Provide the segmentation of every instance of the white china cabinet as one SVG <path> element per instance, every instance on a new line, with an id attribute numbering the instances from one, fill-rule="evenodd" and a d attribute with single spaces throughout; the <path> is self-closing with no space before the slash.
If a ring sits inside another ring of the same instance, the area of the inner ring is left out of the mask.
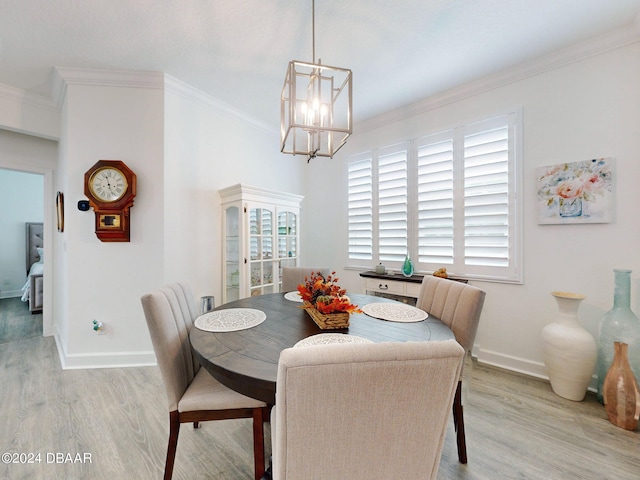
<path id="1" fill-rule="evenodd" d="M 223 292 L 223 303 L 250 296 L 280 291 L 282 267 L 297 266 L 299 261 L 299 250 L 300 208 L 302 196 L 263 189 L 242 184 L 238 184 L 219 191 L 222 208 L 223 256 L 222 268 Z"/>

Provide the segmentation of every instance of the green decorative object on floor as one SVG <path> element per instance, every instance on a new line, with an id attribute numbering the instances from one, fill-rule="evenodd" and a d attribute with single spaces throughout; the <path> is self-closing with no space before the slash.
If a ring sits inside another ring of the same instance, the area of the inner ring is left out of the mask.
<path id="1" fill-rule="evenodd" d="M 603 384 L 607 373 L 614 359 L 614 342 L 626 343 L 629 363 L 636 379 L 640 377 L 640 320 L 630 308 L 630 278 L 631 270 L 625 269 L 614 269 L 614 301 L 613 308 L 604 314 L 601 320 L 599 328 L 599 342 L 597 366 L 598 384 L 597 397 L 600 403 L 604 403 L 603 394 Z"/>
<path id="2" fill-rule="evenodd" d="M 414 272 L 414 268 L 411 260 L 409 254 L 407 254 L 402 267 L 402 274 L 406 277 L 410 277 L 412 276 Z"/>

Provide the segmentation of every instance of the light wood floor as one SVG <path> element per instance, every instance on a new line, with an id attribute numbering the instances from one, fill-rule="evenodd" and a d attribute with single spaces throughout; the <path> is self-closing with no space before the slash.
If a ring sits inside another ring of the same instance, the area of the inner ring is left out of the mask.
<path id="1" fill-rule="evenodd" d="M 41 463 L 25 465 L 0 463 L 0 479 L 139 479 L 161 479 L 168 432 L 168 416 L 161 377 L 156 367 L 61 371 L 54 339 L 37 337 L 0 344 L 0 407 L 3 411 L 0 426 L 0 453 L 40 453 Z M 547 382 L 480 365 L 466 371 L 471 375 L 465 406 L 469 462 L 466 466 L 458 463 L 451 421 L 437 479 L 501 480 L 506 479 L 605 479 L 640 479 L 640 433 L 622 430 L 609 423 L 603 407 L 590 394 L 584 402 L 567 401 L 553 394 Z M 252 478 L 251 420 L 229 420 L 205 423 L 198 431 L 184 424 L 180 433 L 174 479 L 201 479 L 246 480 Z M 90 453 L 92 463 L 78 464 L 47 463 L 47 454 L 63 454 Z M 398 472 L 398 480 L 407 480 Z"/>
<path id="2" fill-rule="evenodd" d="M 42 335 L 42 313 L 34 314 L 30 314 L 28 303 L 22 302 L 19 297 L 12 298 L 0 299 L 0 344 L 19 339 Z"/>

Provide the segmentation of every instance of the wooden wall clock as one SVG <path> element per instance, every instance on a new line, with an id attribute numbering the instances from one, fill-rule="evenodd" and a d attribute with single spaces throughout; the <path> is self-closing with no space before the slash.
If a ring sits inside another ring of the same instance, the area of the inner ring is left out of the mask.
<path id="1" fill-rule="evenodd" d="M 136 175 L 121 160 L 100 160 L 85 173 L 84 180 L 84 193 L 88 197 L 90 206 L 95 210 L 95 233 L 102 242 L 130 242 L 130 209 L 133 205 L 133 201 L 136 194 Z"/>

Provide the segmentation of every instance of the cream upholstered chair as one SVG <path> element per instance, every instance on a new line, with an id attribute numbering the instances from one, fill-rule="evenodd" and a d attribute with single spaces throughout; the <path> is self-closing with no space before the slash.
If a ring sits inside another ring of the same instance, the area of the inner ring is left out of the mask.
<path id="1" fill-rule="evenodd" d="M 272 472 L 274 480 L 347 479 L 351 480 L 436 478 L 450 410 L 464 355 L 463 349 L 453 340 L 448 341 L 360 344 L 343 343 L 290 348 L 282 351 L 279 360 L 276 389 L 276 404 L 272 412 Z"/>
<path id="2" fill-rule="evenodd" d="M 213 378 L 198 362 L 192 352 L 188 336 L 198 312 L 192 291 L 187 283 L 174 283 L 152 293 L 142 296 L 141 300 L 158 364 L 165 387 L 169 407 L 170 429 L 164 476 L 165 480 L 171 479 L 175 457 L 180 424 L 193 422 L 196 429 L 199 421 L 219 420 L 237 418 L 253 418 L 254 454 L 255 478 L 260 479 L 264 472 L 264 440 L 263 423 L 267 414 L 266 403 L 242 395 L 226 387 Z"/>
<path id="3" fill-rule="evenodd" d="M 444 323 L 451 328 L 456 339 L 464 349 L 465 353 L 470 352 L 474 342 L 485 297 L 485 292 L 478 288 L 467 284 L 433 276 L 425 275 L 421 287 L 416 306 L 440 319 Z M 467 458 L 462 399 L 462 371 L 457 387 L 453 407 L 454 425 L 456 430 L 459 461 L 467 464 Z"/>
<path id="4" fill-rule="evenodd" d="M 305 277 L 309 277 L 312 272 L 320 273 L 325 277 L 331 273 L 331 270 L 327 268 L 295 267 L 283 267 L 282 274 L 282 292 L 287 292 L 296 291 L 298 285 L 304 283 Z"/>

